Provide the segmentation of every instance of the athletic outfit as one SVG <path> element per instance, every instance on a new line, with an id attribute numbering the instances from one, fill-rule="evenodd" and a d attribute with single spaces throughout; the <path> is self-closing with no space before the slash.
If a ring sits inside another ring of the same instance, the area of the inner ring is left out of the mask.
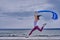
<path id="1" fill-rule="evenodd" d="M 39 20 L 38 22 L 34 21 L 34 27 L 29 34 L 29 37 L 32 33 L 32 32 L 36 30 L 37 28 L 41 33 L 42 29 L 43 31 L 44 25 L 40 28 L 38 26 Z"/>

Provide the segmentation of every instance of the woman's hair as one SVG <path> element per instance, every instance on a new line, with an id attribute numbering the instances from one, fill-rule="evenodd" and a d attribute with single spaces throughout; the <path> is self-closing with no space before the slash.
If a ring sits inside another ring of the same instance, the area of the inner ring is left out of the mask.
<path id="1" fill-rule="evenodd" d="M 39 20 L 39 17 L 43 15 L 37 15 L 37 19 Z"/>

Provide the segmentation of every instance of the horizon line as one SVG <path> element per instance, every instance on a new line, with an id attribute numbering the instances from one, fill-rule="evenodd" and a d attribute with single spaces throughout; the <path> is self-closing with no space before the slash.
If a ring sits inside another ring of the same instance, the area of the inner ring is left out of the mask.
<path id="1" fill-rule="evenodd" d="M 32 30 L 32 28 L 3 28 L 5 29 L 0 29 L 1 30 Z M 44 28 L 44 30 L 60 30 L 60 28 Z"/>

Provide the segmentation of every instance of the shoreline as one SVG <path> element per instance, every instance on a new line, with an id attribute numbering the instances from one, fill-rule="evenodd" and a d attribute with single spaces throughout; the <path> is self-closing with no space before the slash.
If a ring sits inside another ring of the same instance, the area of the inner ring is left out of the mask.
<path id="1" fill-rule="evenodd" d="M 27 37 L 29 38 L 23 37 L 0 37 L 0 39 L 60 39 L 60 37 Z"/>

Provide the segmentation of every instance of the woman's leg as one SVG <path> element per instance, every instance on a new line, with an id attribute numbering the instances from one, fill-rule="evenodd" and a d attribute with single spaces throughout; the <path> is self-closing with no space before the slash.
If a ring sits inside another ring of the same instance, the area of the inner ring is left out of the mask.
<path id="1" fill-rule="evenodd" d="M 37 28 L 41 33 L 44 27 L 41 27 L 41 30 L 39 27 Z"/>
<path id="2" fill-rule="evenodd" d="M 43 25 L 40 30 L 39 26 L 37 29 L 38 29 L 41 33 L 44 27 L 45 27 L 46 23 L 44 24 Z"/>
<path id="3" fill-rule="evenodd" d="M 37 26 L 35 26 L 31 31 L 29 34 L 29 37 L 32 33 L 32 32 L 36 30 L 37 28 Z"/>

